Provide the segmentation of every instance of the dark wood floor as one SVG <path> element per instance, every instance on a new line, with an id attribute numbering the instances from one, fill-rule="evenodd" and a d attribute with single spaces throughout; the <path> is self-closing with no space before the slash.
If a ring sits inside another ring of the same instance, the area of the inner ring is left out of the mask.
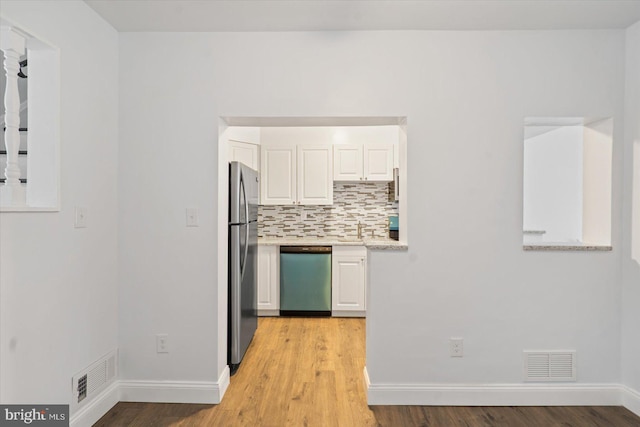
<path id="1" fill-rule="evenodd" d="M 367 406 L 362 374 L 364 365 L 365 324 L 363 319 L 318 318 L 314 319 L 288 318 L 262 318 L 257 332 L 238 373 L 234 376 L 221 404 L 217 405 L 118 403 L 95 426 L 236 426 L 281 427 L 287 426 L 350 427 L 380 426 L 401 427 L 583 427 L 640 427 L 640 418 L 623 407 L 432 407 L 410 406 Z"/>

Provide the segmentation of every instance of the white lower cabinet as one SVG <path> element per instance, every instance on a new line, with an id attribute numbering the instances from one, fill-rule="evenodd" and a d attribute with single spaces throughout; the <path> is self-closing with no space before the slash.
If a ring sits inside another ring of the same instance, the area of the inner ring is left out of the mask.
<path id="1" fill-rule="evenodd" d="M 259 244 L 258 249 L 258 268 L 257 291 L 257 307 L 259 316 L 275 316 L 279 315 L 279 303 L 280 299 L 279 290 L 279 247 L 274 245 L 264 246 Z"/>
<path id="2" fill-rule="evenodd" d="M 332 316 L 337 317 L 365 317 L 366 313 L 366 267 L 367 249 L 363 246 L 334 246 L 332 252 Z"/>
<path id="3" fill-rule="evenodd" d="M 333 246 L 332 251 L 332 317 L 366 317 L 366 285 L 367 281 L 366 272 L 367 249 L 363 246 Z M 257 307 L 259 316 L 279 316 L 280 293 L 279 272 L 279 245 L 258 245 Z"/>

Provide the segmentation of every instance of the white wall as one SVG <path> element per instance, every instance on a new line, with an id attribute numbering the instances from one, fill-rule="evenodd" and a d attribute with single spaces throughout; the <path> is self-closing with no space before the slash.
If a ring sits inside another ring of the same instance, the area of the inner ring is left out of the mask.
<path id="1" fill-rule="evenodd" d="M 198 42 L 190 43 L 194 36 L 178 35 L 179 44 L 162 41 L 167 35 L 122 33 L 120 37 L 120 70 L 119 231 L 121 376 L 129 380 L 216 381 L 226 360 L 218 362 L 217 348 L 218 334 L 217 232 L 218 116 L 214 86 L 222 83 L 210 65 L 193 73 L 187 63 L 202 56 L 211 59 L 211 48 Z M 156 354 L 155 335 L 159 333 L 168 333 L 169 354 Z M 186 207 L 199 208 L 199 227 L 186 228 Z M 207 40 L 207 36 L 195 36 L 195 40 Z M 179 46 L 180 52 L 172 51 Z"/>
<path id="2" fill-rule="evenodd" d="M 120 328 L 124 377 L 134 379 L 212 381 L 225 364 L 217 350 L 221 337 L 217 316 L 217 277 L 217 117 L 374 116 L 390 117 L 407 116 L 410 249 L 406 252 L 371 252 L 367 331 L 367 368 L 373 384 L 478 383 L 521 383 L 523 349 L 572 349 L 578 352 L 578 378 L 581 383 L 617 382 L 620 378 L 620 335 L 621 185 L 621 129 L 614 130 L 613 252 L 563 253 L 522 252 L 522 122 L 526 116 L 622 117 L 624 88 L 624 31 L 493 32 L 398 32 L 346 33 L 124 33 L 120 35 L 120 231 L 121 299 Z M 162 358 L 155 354 L 153 333 L 168 332 L 173 350 Z M 465 358 L 448 358 L 448 337 L 465 338 Z M 199 206 L 201 227 L 185 229 L 184 207 Z"/>
<path id="3" fill-rule="evenodd" d="M 262 144 L 266 145 L 273 144 L 313 144 L 317 145 L 328 144 L 398 144 L 399 127 L 396 125 L 385 125 L 383 126 L 327 126 L 305 127 L 292 126 L 290 127 L 265 127 L 261 128 L 261 134 Z"/>
<path id="4" fill-rule="evenodd" d="M 638 160 L 640 149 L 640 21 L 628 29 L 626 33 L 626 59 L 625 116 L 624 161 L 623 246 L 622 266 L 623 274 L 622 305 L 622 374 L 623 382 L 637 393 L 634 403 L 635 412 L 640 414 L 640 349 L 640 342 L 638 338 L 640 329 L 640 258 L 632 259 L 632 244 L 639 245 L 640 233 L 638 229 L 640 225 L 640 161 L 636 161 L 634 170 L 634 156 Z"/>
<path id="5" fill-rule="evenodd" d="M 60 126 L 61 132 L 61 211 L 48 213 L 0 213 L 0 291 L 1 295 L 0 396 L 2 403 L 71 403 L 71 376 L 117 347 L 117 182 L 118 34 L 82 2 L 2 1 L 2 16 L 46 42 L 60 49 L 61 85 L 62 89 Z M 85 206 L 88 211 L 88 228 L 74 229 L 74 206 Z"/>
<path id="6" fill-rule="evenodd" d="M 561 126 L 553 130 L 524 140 L 523 229 L 544 231 L 543 240 L 549 242 L 582 242 L 583 210 L 583 126 Z"/>

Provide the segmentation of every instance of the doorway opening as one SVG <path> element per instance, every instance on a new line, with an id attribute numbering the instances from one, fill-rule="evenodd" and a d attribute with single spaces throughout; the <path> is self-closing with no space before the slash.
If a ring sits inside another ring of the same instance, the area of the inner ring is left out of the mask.
<path id="1" fill-rule="evenodd" d="M 266 160 L 260 156 L 263 143 L 262 134 L 271 138 L 278 127 L 293 131 L 301 131 L 321 128 L 330 134 L 331 143 L 348 144 L 349 140 L 344 140 L 345 133 L 335 131 L 342 129 L 350 130 L 369 127 L 387 128 L 394 127 L 397 141 L 393 154 L 399 182 L 406 182 L 407 146 L 407 121 L 405 117 L 220 117 L 219 121 L 218 148 L 218 337 L 226 337 L 228 328 L 228 254 L 227 250 L 228 236 L 228 216 L 229 202 L 227 197 L 229 185 L 228 164 L 231 159 L 237 159 L 259 171 Z M 398 221 L 401 225 L 398 233 L 400 241 L 407 242 L 407 202 L 406 185 L 399 188 L 400 197 L 396 203 Z M 315 212 L 325 212 L 321 205 L 291 203 L 285 210 L 297 212 L 293 222 L 316 218 L 320 215 Z M 218 342 L 218 363 L 219 377 L 226 368 L 227 348 L 225 339 Z M 263 295 L 259 297 L 266 303 L 261 309 L 264 315 L 278 315 L 277 298 L 270 298 L 274 306 L 269 307 L 269 296 Z M 265 267 L 273 280 L 270 290 L 276 296 L 280 285 L 275 269 Z M 263 266 L 269 264 L 270 256 L 276 266 L 279 253 L 276 251 L 263 257 Z M 359 228 L 357 217 L 355 223 L 344 226 L 355 234 Z M 378 229 L 371 227 L 367 231 L 374 234 L 384 232 L 384 228 Z M 377 187 L 383 188 L 387 193 L 387 182 L 383 185 L 378 182 Z M 307 195 L 315 196 L 310 190 Z M 321 237 L 317 232 L 313 237 Z M 269 230 L 260 229 L 268 234 Z M 324 226 L 324 231 L 331 228 Z M 365 328 L 364 320 L 361 328 Z M 375 183 L 370 184 L 376 188 Z"/>

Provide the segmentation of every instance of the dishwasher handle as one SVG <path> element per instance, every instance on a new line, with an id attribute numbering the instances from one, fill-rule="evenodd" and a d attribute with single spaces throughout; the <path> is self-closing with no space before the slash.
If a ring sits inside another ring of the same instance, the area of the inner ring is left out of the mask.
<path id="1" fill-rule="evenodd" d="M 332 250 L 332 246 L 280 246 L 280 253 L 299 254 L 331 254 Z"/>

